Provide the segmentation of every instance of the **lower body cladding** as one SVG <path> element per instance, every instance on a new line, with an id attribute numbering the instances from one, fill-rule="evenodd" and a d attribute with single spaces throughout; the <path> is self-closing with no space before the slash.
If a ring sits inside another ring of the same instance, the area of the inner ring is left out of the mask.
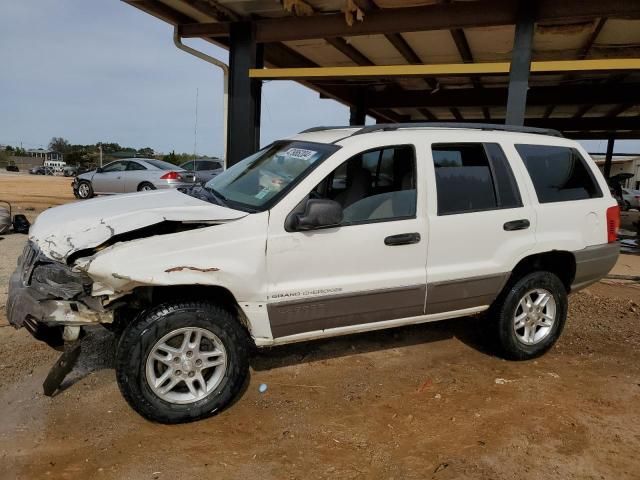
<path id="1" fill-rule="evenodd" d="M 571 287 L 571 291 L 576 291 L 586 287 L 596 282 L 609 273 L 616 263 L 620 252 L 620 246 L 619 242 L 614 242 L 606 244 L 593 246 L 574 252 L 576 263 L 576 272 Z"/>
<path id="2" fill-rule="evenodd" d="M 400 319 L 408 319 L 408 324 L 422 321 L 439 320 L 444 318 L 480 312 L 488 307 L 498 295 L 508 278 L 508 273 L 451 281 L 355 293 L 334 295 L 287 302 L 272 303 L 267 306 L 272 333 L 275 339 L 317 332 L 322 336 L 322 332 L 351 327 L 366 325 L 371 329 L 388 327 L 387 323 Z"/>
<path id="3" fill-rule="evenodd" d="M 489 308 L 506 285 L 512 272 L 476 277 L 380 290 L 323 296 L 291 301 L 270 303 L 267 308 L 274 343 L 285 343 L 341 334 L 385 328 L 399 325 L 432 321 L 478 313 Z M 576 267 L 570 289 L 576 291 L 596 282 L 607 274 L 616 263 L 619 252 L 619 243 L 612 243 L 593 246 L 574 252 Z"/>

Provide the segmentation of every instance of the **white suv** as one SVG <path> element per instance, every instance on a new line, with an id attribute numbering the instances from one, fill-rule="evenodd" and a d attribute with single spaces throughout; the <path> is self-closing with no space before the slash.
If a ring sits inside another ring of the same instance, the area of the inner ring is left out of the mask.
<path id="1" fill-rule="evenodd" d="M 126 400 L 144 417 L 166 423 L 184 422 L 210 416 L 232 401 L 248 376 L 250 349 L 489 312 L 486 318 L 505 358 L 530 359 L 547 351 L 559 337 L 566 320 L 568 294 L 601 279 L 617 261 L 619 209 L 596 165 L 579 144 L 548 131 L 492 125 L 379 125 L 361 128 L 318 128 L 272 144 L 230 168 L 190 195 L 173 190 L 144 192 L 76 203 L 49 209 L 38 217 L 9 288 L 8 318 L 15 327 L 26 326 L 37 337 L 53 345 L 80 343 L 84 326 L 101 323 L 120 335 L 116 357 L 117 381 Z"/>

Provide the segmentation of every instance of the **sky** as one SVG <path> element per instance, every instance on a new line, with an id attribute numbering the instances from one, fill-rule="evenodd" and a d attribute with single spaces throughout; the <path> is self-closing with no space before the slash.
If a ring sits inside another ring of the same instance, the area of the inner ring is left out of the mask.
<path id="1" fill-rule="evenodd" d="M 222 74 L 218 68 L 177 49 L 172 41 L 173 29 L 169 25 L 137 9 L 117 0 L 35 0 L 17 1 L 1 0 L 0 7 L 0 144 L 21 145 L 31 148 L 47 147 L 51 137 L 61 136 L 76 144 L 91 144 L 97 142 L 114 142 L 135 148 L 150 147 L 159 152 L 194 152 L 196 94 L 198 98 L 197 153 L 221 156 L 223 147 Z M 336 101 L 319 99 L 318 94 L 292 82 L 268 82 L 263 85 L 261 144 L 265 144 L 312 126 L 348 123 L 348 109 Z M 226 62 L 228 52 L 204 41 L 184 40 L 186 44 L 205 51 Z"/>
<path id="2" fill-rule="evenodd" d="M 222 75 L 219 69 L 176 48 L 173 44 L 171 26 L 118 0 L 1 0 L 0 8 L 0 143 L 27 148 L 45 148 L 53 136 L 62 136 L 74 144 L 92 144 L 98 142 L 114 142 L 135 148 L 150 147 L 159 152 L 176 151 L 221 156 L 223 152 L 222 129 Z M 348 124 L 348 109 L 337 102 L 319 98 L 318 94 L 293 82 L 276 81 L 263 84 L 261 145 L 313 126 Z M 188 44 L 227 62 L 227 51 L 199 40 L 184 40 Z M 618 141 L 615 152 L 640 152 L 640 142 Z M 590 152 L 604 152 L 607 142 L 585 142 Z M 196 96 L 198 109 L 196 135 Z"/>

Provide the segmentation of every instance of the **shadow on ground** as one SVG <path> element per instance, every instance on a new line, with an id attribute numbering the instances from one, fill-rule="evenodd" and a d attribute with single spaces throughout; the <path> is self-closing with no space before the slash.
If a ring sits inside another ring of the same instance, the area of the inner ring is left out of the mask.
<path id="1" fill-rule="evenodd" d="M 353 355 L 430 343 L 455 338 L 474 349 L 488 355 L 493 355 L 492 345 L 486 334 L 487 330 L 487 322 L 485 317 L 464 317 L 455 319 L 395 328 L 286 345 L 259 350 L 252 360 L 252 367 L 258 371 L 336 358 Z"/>
<path id="2" fill-rule="evenodd" d="M 435 342 L 456 338 L 468 346 L 485 354 L 492 355 L 491 341 L 487 337 L 487 319 L 482 317 L 466 317 L 455 319 L 337 337 L 293 344 L 259 350 L 252 356 L 251 365 L 256 371 L 261 371 L 348 356 Z M 63 382 L 57 393 L 64 391 L 94 372 L 106 369 L 113 369 L 115 364 L 114 359 L 116 340 L 114 334 L 100 327 L 91 329 L 83 340 L 82 349 L 77 364 Z"/>

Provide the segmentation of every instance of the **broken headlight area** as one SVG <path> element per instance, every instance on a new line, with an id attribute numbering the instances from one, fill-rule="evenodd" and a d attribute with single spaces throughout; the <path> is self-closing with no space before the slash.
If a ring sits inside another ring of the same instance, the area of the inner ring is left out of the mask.
<path id="1" fill-rule="evenodd" d="M 44 263 L 36 266 L 33 270 L 31 277 L 31 287 L 40 294 L 47 297 L 69 300 L 90 292 L 92 281 L 86 274 L 74 272 L 64 264 L 52 263 Z"/>

